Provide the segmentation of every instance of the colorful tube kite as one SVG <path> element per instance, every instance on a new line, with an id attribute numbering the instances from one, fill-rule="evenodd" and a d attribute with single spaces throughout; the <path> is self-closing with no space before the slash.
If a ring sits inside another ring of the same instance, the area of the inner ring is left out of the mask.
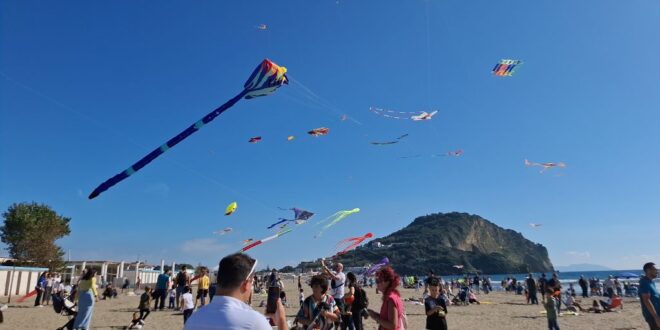
<path id="1" fill-rule="evenodd" d="M 283 85 L 288 83 L 287 71 L 285 67 L 281 67 L 266 58 L 252 73 L 244 85 L 244 89 L 237 95 L 187 128 L 182 132 L 151 152 L 127 169 L 109 179 L 101 184 L 89 195 L 89 199 L 93 199 L 108 189 L 132 175 L 147 165 L 161 155 L 203 127 L 243 98 L 250 99 L 262 96 L 267 96 Z"/>
<path id="2" fill-rule="evenodd" d="M 307 132 L 308 134 L 316 137 L 318 136 L 327 135 L 329 132 L 329 128 L 323 127 L 319 127 L 321 128 L 316 128 L 311 130 Z"/>
<path id="3" fill-rule="evenodd" d="M 242 248 L 239 252 L 245 252 L 259 245 L 279 237 L 292 231 L 292 229 L 287 229 L 276 234 L 265 238 L 254 242 Z"/>
<path id="4" fill-rule="evenodd" d="M 248 142 L 253 144 L 261 141 L 262 139 L 262 137 L 261 136 L 257 136 L 255 137 L 251 137 Z"/>
<path id="5" fill-rule="evenodd" d="M 339 211 L 316 224 L 320 224 L 329 221 L 329 223 L 324 226 L 323 227 L 315 237 L 320 237 L 325 230 L 332 226 L 346 217 L 350 215 L 361 211 L 360 210 L 359 208 L 355 208 L 351 210 L 345 210 Z"/>
<path id="6" fill-rule="evenodd" d="M 368 233 L 363 236 L 359 237 L 353 237 L 345 239 L 341 241 L 337 244 L 337 248 L 338 247 L 346 243 L 349 243 L 345 248 L 340 251 L 336 253 L 336 257 L 346 253 L 359 245 L 364 241 L 368 239 L 373 237 L 373 233 Z"/>
<path id="7" fill-rule="evenodd" d="M 390 263 L 388 258 L 386 257 L 382 258 L 377 264 L 372 265 L 365 273 L 366 276 L 371 276 L 377 272 L 377 271 L 386 266 Z"/>

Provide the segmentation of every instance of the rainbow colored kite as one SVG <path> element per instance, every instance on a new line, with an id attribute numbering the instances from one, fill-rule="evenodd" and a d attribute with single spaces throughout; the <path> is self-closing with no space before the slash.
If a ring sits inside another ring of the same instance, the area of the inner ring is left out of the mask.
<path id="1" fill-rule="evenodd" d="M 287 229 L 276 234 L 265 238 L 254 242 L 242 248 L 239 252 L 245 252 L 253 248 L 254 247 L 279 237 L 292 231 L 292 229 Z"/>
<path id="2" fill-rule="evenodd" d="M 497 76 L 512 76 L 515 71 L 523 62 L 519 60 L 503 59 L 493 68 L 492 72 Z"/>
<path id="3" fill-rule="evenodd" d="M 127 169 L 104 182 L 100 185 L 89 195 L 89 199 L 93 199 L 108 189 L 132 175 L 144 167 L 171 148 L 191 135 L 203 127 L 243 98 L 250 99 L 262 96 L 267 96 L 283 85 L 288 83 L 287 71 L 285 67 L 281 67 L 266 58 L 252 73 L 244 85 L 244 89 L 237 95 L 187 128 L 182 132 L 151 152 Z"/>

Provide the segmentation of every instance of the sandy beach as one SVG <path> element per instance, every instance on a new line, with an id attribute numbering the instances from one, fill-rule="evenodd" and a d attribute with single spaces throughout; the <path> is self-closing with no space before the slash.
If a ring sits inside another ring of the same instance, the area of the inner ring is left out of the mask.
<path id="1" fill-rule="evenodd" d="M 448 316 L 449 329 L 547 329 L 546 319 L 541 305 L 526 305 L 523 296 L 499 292 L 478 296 L 483 303 L 479 305 L 461 306 L 450 306 Z M 600 314 L 582 313 L 576 316 L 561 316 L 558 322 L 563 329 L 648 329 L 641 316 L 639 301 L 634 298 L 624 298 L 624 309 L 615 312 Z M 4 312 L 5 323 L 0 324 L 0 329 L 54 329 L 66 323 L 66 317 L 56 314 L 51 305 L 40 308 L 32 307 L 34 299 L 21 303 L 11 303 L 9 309 Z M 129 322 L 138 304 L 138 296 L 120 295 L 117 299 L 101 301 L 96 305 L 92 323 L 92 329 L 123 329 Z M 183 320 L 181 313 L 170 310 L 152 312 L 148 317 L 145 329 L 183 329 Z M 424 307 L 410 302 L 405 303 L 410 329 L 424 329 L 425 323 Z M 285 283 L 285 290 L 289 299 L 288 318 L 292 321 L 298 309 L 297 285 L 288 279 Z M 380 306 L 380 297 L 373 288 L 366 288 L 370 301 L 370 308 L 378 310 Z M 412 289 L 402 289 L 401 293 L 403 298 L 410 298 L 420 296 Z M 254 309 L 261 310 L 258 306 L 261 301 L 265 299 L 265 295 L 253 295 L 253 305 Z M 376 323 L 369 319 L 365 324 L 366 329 L 376 329 Z M 311 292 L 310 287 L 304 287 L 306 296 Z M 583 306 L 590 306 L 591 300 L 583 301 Z"/>

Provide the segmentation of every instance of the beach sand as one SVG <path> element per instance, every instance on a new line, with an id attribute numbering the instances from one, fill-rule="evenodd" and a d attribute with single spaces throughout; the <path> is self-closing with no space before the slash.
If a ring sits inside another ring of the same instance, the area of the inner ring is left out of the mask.
<path id="1" fill-rule="evenodd" d="M 547 322 L 541 305 L 525 305 L 524 296 L 497 292 L 486 295 L 477 295 L 484 304 L 465 306 L 450 306 L 447 320 L 449 329 L 547 329 Z M 642 318 L 639 301 L 634 298 L 624 298 L 624 309 L 612 313 L 596 314 L 586 313 L 576 316 L 563 316 L 559 318 L 559 324 L 562 329 L 649 329 Z M 46 329 L 51 330 L 64 325 L 67 321 L 66 317 L 56 314 L 51 306 L 40 308 L 32 307 L 34 299 L 18 304 L 12 303 L 4 315 L 5 322 L 0 325 L 0 329 Z M 96 304 L 91 329 L 123 329 L 129 322 L 138 304 L 139 296 L 120 295 L 117 299 L 103 300 Z M 183 318 L 180 312 L 166 311 L 152 311 L 147 320 L 146 326 L 142 329 L 183 329 Z M 405 302 L 409 325 L 409 329 L 424 329 L 425 325 L 424 307 Z M 284 284 L 290 306 L 287 310 L 288 318 L 292 321 L 298 309 L 297 284 L 288 279 Z M 380 310 L 380 296 L 376 294 L 374 288 L 366 288 L 370 301 L 370 308 Z M 401 289 L 402 298 L 410 298 L 420 296 L 412 289 Z M 260 301 L 266 299 L 266 295 L 253 295 L 253 306 L 257 310 L 264 310 L 258 307 Z M 365 329 L 377 329 L 376 323 L 372 320 L 366 320 Z M 590 306 L 591 299 L 582 302 L 583 307 Z M 311 293 L 311 289 L 305 285 L 304 289 L 306 295 Z"/>

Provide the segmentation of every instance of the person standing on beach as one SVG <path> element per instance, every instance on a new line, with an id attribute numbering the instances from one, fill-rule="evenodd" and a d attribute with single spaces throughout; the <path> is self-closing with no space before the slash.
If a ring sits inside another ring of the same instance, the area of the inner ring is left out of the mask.
<path id="1" fill-rule="evenodd" d="M 553 294 L 557 299 L 556 298 L 557 308 L 557 312 L 559 312 L 561 307 L 561 285 L 557 272 L 553 273 L 552 278 L 548 281 L 546 285 L 548 289 L 552 289 L 553 293 Z"/>
<path id="2" fill-rule="evenodd" d="M 381 307 L 379 313 L 371 309 L 368 309 L 369 316 L 377 322 L 380 330 L 398 330 L 406 327 L 405 314 L 405 308 L 397 289 L 401 282 L 400 277 L 390 266 L 380 269 L 376 274 L 376 284 L 378 288 L 383 294 Z"/>
<path id="3" fill-rule="evenodd" d="M 40 276 L 37 281 L 37 286 L 34 288 L 37 292 L 35 303 L 34 307 L 42 307 L 43 300 L 45 291 L 46 283 L 47 272 L 43 272 Z"/>
<path id="4" fill-rule="evenodd" d="M 529 303 L 532 304 L 537 304 L 538 306 L 537 289 L 536 283 L 535 281 L 532 274 L 530 273 L 529 272 L 528 277 L 526 280 L 526 284 L 528 292 Z"/>
<path id="5" fill-rule="evenodd" d="M 547 281 L 545 273 L 544 272 L 538 280 L 538 286 L 542 296 L 542 301 L 545 302 L 545 298 L 547 283 Z"/>
<path id="6" fill-rule="evenodd" d="M 579 283 L 580 286 L 582 291 L 582 297 L 584 298 L 588 298 L 588 288 L 587 281 L 584 277 L 584 275 L 581 275 L 578 283 Z"/>
<path id="7" fill-rule="evenodd" d="M 208 269 L 206 268 L 202 268 L 201 272 L 201 276 L 198 280 L 198 290 L 197 297 L 195 301 L 195 307 L 197 303 L 197 300 L 201 300 L 201 306 L 205 306 L 206 304 L 206 297 L 208 296 L 210 284 L 210 280 L 208 274 Z"/>
<path id="8" fill-rule="evenodd" d="M 152 299 L 151 294 L 151 288 L 148 286 L 145 287 L 145 291 L 140 297 L 140 302 L 138 307 L 139 313 L 140 311 L 140 317 L 139 315 L 140 320 L 145 321 L 147 316 L 150 314 L 150 304 Z"/>
<path id="9" fill-rule="evenodd" d="M 660 330 L 660 294 L 657 290 L 654 281 L 657 276 L 658 271 L 654 263 L 648 262 L 643 266 L 644 276 L 641 277 L 639 283 L 639 291 L 638 291 L 643 315 L 651 330 Z"/>
<path id="10" fill-rule="evenodd" d="M 426 329 L 433 330 L 447 330 L 447 323 L 446 319 L 447 309 L 445 300 L 440 297 L 440 292 L 441 286 L 437 278 L 433 278 L 429 283 L 430 295 L 425 299 L 424 303 L 426 315 Z"/>
<path id="11" fill-rule="evenodd" d="M 215 298 L 207 307 L 200 309 L 187 320 L 184 329 L 189 330 L 236 329 L 267 330 L 273 330 L 268 320 L 265 316 L 251 308 L 249 304 L 252 298 L 253 291 L 254 272 L 257 266 L 257 261 L 246 254 L 236 253 L 225 257 L 220 261 L 217 276 L 217 292 Z M 271 318 L 279 330 L 288 330 L 288 324 L 286 320 L 286 310 L 278 298 L 275 315 L 266 315 Z"/>
<path id="12" fill-rule="evenodd" d="M 158 276 L 156 285 L 155 290 L 153 295 L 154 299 L 154 310 L 164 311 L 165 301 L 167 297 L 167 287 L 170 280 L 171 270 L 170 270 L 165 273 L 162 273 Z"/>
<path id="13" fill-rule="evenodd" d="M 81 330 L 86 330 L 90 329 L 91 321 L 95 302 L 98 302 L 98 295 L 96 287 L 96 271 L 92 269 L 88 269 L 83 275 L 79 282 L 76 298 L 78 308 L 73 327 L 74 330 L 83 329 Z"/>
<path id="14" fill-rule="evenodd" d="M 181 295 L 184 293 L 185 288 L 188 284 L 190 279 L 189 278 L 189 273 L 188 275 L 186 266 L 182 266 L 179 272 L 176 276 L 176 310 L 180 310 L 181 306 L 179 304 Z"/>
<path id="15" fill-rule="evenodd" d="M 554 293 L 552 288 L 548 286 L 546 293 L 547 298 L 545 302 L 544 301 L 544 306 L 546 310 L 546 314 L 548 322 L 548 326 L 549 330 L 560 330 L 557 321 L 558 313 L 558 309 L 556 300 L 553 294 Z"/>
<path id="16" fill-rule="evenodd" d="M 331 284 L 332 294 L 336 304 L 340 311 L 341 315 L 341 322 L 346 324 L 350 323 L 350 317 L 345 315 L 346 311 L 344 299 L 345 292 L 346 276 L 343 272 L 343 266 L 340 262 L 335 265 L 335 272 L 331 271 L 325 264 L 325 262 L 322 258 L 321 263 L 324 273 L 331 278 Z M 339 328 L 339 322 L 335 322 L 335 329 Z"/>

